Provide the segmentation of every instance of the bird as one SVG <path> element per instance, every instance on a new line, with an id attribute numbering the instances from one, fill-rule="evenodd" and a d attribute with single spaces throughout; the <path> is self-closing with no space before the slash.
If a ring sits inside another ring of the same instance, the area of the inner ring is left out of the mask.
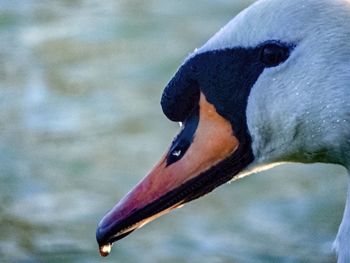
<path id="1" fill-rule="evenodd" d="M 96 236 L 101 255 L 108 255 L 114 242 L 123 238 L 149 222 L 206 194 L 225 183 L 286 162 L 315 163 L 329 163 L 342 165 L 350 172 L 350 0 L 258 0 L 236 16 L 201 46 L 188 55 L 164 89 L 161 99 L 162 110 L 168 119 L 181 124 L 181 129 L 155 167 L 103 217 L 97 227 Z M 343 217 L 334 244 L 338 263 L 350 262 L 350 192 L 348 193 Z"/>

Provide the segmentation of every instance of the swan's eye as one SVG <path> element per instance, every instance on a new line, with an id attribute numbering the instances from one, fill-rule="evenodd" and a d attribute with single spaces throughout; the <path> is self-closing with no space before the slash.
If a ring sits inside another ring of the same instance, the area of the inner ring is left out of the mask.
<path id="1" fill-rule="evenodd" d="M 278 42 L 271 42 L 273 43 L 268 43 L 262 46 L 260 55 L 260 59 L 263 64 L 267 67 L 274 67 L 282 63 L 287 60 L 290 54 L 290 47 L 289 47 Z"/>

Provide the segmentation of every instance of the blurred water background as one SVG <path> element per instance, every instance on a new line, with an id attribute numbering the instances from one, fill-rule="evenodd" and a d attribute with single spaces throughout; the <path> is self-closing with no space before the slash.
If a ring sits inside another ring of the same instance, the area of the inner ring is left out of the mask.
<path id="1" fill-rule="evenodd" d="M 339 167 L 320 165 L 288 165 L 221 187 L 212 194 L 150 224 L 115 245 L 111 255 L 104 259 L 100 258 L 95 240 L 95 227 L 101 216 L 142 177 L 160 157 L 179 128 L 163 116 L 159 104 L 160 92 L 187 54 L 200 45 L 238 12 L 254 1 L 210 0 L 191 1 L 177 0 L 160 1 L 124 0 L 57 0 L 47 1 L 25 0 L 0 0 L 0 262 L 9 262 L 211 262 L 334 262 L 331 246 L 341 219 L 345 199 L 346 183 L 345 171 Z"/>

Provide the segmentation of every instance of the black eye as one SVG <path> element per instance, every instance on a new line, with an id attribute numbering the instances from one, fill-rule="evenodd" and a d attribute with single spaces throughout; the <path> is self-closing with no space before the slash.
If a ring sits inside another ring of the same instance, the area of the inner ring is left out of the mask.
<path id="1" fill-rule="evenodd" d="M 167 165 L 171 165 L 171 164 L 176 162 L 181 159 L 186 152 L 190 145 L 190 142 L 186 141 L 180 141 L 176 146 L 175 144 L 169 152 L 167 159 Z"/>
<path id="2" fill-rule="evenodd" d="M 261 49 L 260 58 L 261 62 L 267 67 L 274 67 L 282 63 L 287 60 L 290 54 L 290 47 L 278 42 L 274 42 L 263 45 Z"/>

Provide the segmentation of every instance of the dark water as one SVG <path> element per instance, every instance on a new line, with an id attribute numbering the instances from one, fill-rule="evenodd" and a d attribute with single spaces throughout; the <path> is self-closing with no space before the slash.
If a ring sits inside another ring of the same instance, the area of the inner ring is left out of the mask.
<path id="1" fill-rule="evenodd" d="M 330 166 L 283 166 L 266 173 L 256 175 L 222 187 L 212 194 L 152 223 L 114 246 L 111 256 L 105 259 L 99 257 L 95 240 L 95 227 L 102 215 L 138 181 L 155 163 L 169 144 L 178 127 L 165 119 L 160 111 L 159 100 L 162 89 L 186 55 L 205 41 L 241 9 L 253 1 L 208 0 L 198 1 L 171 0 L 167 1 L 95 0 L 36 1 L 32 0 L 0 0 L 0 252 L 0 262 L 212 262 L 334 262 L 331 245 L 341 218 L 345 198 L 346 178 L 341 168 Z"/>

